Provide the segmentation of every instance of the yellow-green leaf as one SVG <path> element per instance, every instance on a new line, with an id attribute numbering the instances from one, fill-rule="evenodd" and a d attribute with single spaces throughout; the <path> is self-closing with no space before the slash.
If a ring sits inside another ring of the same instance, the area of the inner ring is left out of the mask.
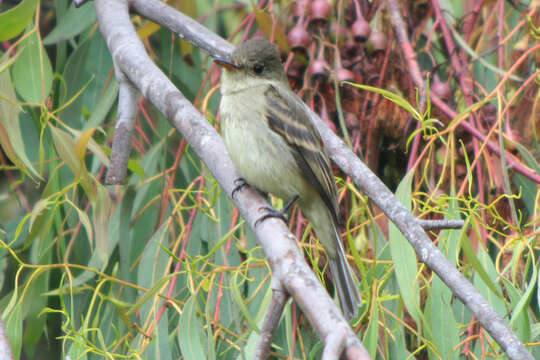
<path id="1" fill-rule="evenodd" d="M 27 156 L 21 131 L 19 121 L 19 116 L 21 109 L 18 104 L 11 80 L 10 73 L 7 71 L 0 73 L 0 143 L 7 157 L 23 172 L 30 177 L 36 177 L 42 179 Z"/>
<path id="2" fill-rule="evenodd" d="M 95 203 L 93 205 L 93 218 L 95 233 L 96 250 L 104 262 L 108 259 L 109 235 L 110 234 L 109 225 L 112 214 L 113 208 L 109 193 L 103 185 L 97 183 L 97 195 Z"/>
<path id="3" fill-rule="evenodd" d="M 76 144 L 76 150 L 77 154 L 82 165 L 84 162 L 85 154 L 88 143 L 95 131 L 94 127 L 83 132 L 82 132 Z"/>
<path id="4" fill-rule="evenodd" d="M 95 198 L 96 192 L 93 185 L 96 182 L 92 175 L 87 171 L 86 167 L 82 161 L 77 155 L 76 144 L 75 140 L 67 133 L 51 125 L 50 128 L 55 146 L 59 155 L 70 168 L 83 188 L 88 197 L 92 202 Z"/>
<path id="5" fill-rule="evenodd" d="M 287 37 L 284 32 L 284 27 L 280 26 L 273 26 L 271 17 L 268 13 L 254 5 L 253 7 L 255 14 L 256 20 L 262 32 L 269 38 L 274 37 L 276 43 L 281 50 L 286 53 L 290 52 Z"/>
<path id="6" fill-rule="evenodd" d="M 53 82 L 53 75 L 52 66 L 47 54 L 36 31 L 33 31 L 21 44 L 18 48 L 21 53 L 19 57 L 12 67 L 13 82 L 16 90 L 26 102 L 37 104 L 43 104 L 51 91 Z"/>
<path id="7" fill-rule="evenodd" d="M 37 0 L 23 0 L 20 4 L 0 14 L 0 41 L 4 41 L 9 40 L 19 35 L 26 27 L 31 20 L 36 9 Z"/>

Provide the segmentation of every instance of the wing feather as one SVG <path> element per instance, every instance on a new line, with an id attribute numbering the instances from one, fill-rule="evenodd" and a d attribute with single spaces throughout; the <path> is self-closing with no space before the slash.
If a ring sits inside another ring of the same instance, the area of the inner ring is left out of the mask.
<path id="1" fill-rule="evenodd" d="M 316 190 L 330 211 L 337 225 L 339 222 L 337 216 L 337 191 L 329 160 L 324 150 L 320 135 L 311 122 L 299 99 L 289 99 L 282 96 L 274 86 L 269 86 L 265 93 L 268 104 L 266 114 L 269 126 L 272 130 L 281 136 L 290 147 L 296 162 L 306 179 Z"/>

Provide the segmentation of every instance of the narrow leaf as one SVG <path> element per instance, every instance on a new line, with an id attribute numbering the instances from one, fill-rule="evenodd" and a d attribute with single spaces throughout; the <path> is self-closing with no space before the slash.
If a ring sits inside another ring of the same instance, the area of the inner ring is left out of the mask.
<path id="1" fill-rule="evenodd" d="M 0 74 L 0 143 L 7 157 L 22 171 L 28 176 L 33 177 L 41 178 L 39 174 L 33 166 L 26 153 L 23 135 L 22 136 L 19 120 L 19 116 L 21 109 L 17 102 L 17 100 L 9 72 L 6 71 Z"/>
<path id="2" fill-rule="evenodd" d="M 41 43 L 38 33 L 35 31 L 23 41 L 18 48 L 21 53 L 19 57 L 12 67 L 13 82 L 17 91 L 26 102 L 37 104 L 43 104 L 48 96 L 52 88 L 53 78 L 52 66 L 49 58 Z"/>
<path id="3" fill-rule="evenodd" d="M 184 359 L 206 359 L 204 345 L 205 341 L 203 340 L 204 334 L 202 324 L 197 315 L 198 306 L 196 300 L 196 295 L 192 295 L 186 303 L 184 307 L 180 321 L 179 332 L 178 337 L 181 350 Z"/>

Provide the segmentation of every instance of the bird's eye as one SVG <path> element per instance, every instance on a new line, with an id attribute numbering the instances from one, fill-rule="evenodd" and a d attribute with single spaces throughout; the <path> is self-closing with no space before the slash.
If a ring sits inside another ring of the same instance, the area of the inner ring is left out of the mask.
<path id="1" fill-rule="evenodd" d="M 255 64 L 253 67 L 253 69 L 254 73 L 259 74 L 261 74 L 263 72 L 264 68 L 265 67 L 261 64 Z"/>

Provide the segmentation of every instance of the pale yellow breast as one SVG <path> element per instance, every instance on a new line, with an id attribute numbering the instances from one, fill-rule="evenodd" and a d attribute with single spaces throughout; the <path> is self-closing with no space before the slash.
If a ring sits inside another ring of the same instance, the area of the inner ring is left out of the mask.
<path id="1" fill-rule="evenodd" d="M 303 192 L 299 190 L 308 185 L 301 174 L 296 162 L 283 138 L 269 129 L 267 125 L 263 88 L 255 88 L 249 90 L 223 95 L 220 106 L 222 123 L 221 125 L 223 138 L 230 156 L 243 178 L 252 186 L 266 192 L 271 193 L 286 200 Z"/>

